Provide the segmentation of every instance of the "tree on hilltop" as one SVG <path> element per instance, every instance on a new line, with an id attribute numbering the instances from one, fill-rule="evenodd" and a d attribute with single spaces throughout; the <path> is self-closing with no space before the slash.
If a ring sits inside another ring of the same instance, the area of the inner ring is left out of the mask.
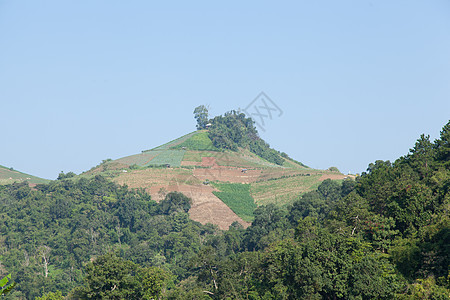
<path id="1" fill-rule="evenodd" d="M 197 123 L 197 130 L 205 129 L 208 122 L 209 116 L 208 107 L 204 105 L 200 105 L 194 109 L 194 118 L 196 119 Z"/>

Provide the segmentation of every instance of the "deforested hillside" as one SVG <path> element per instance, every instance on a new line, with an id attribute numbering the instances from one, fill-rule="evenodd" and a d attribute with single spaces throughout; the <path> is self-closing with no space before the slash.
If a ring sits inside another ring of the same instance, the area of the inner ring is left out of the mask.
<path id="1" fill-rule="evenodd" d="M 203 115 L 197 126 L 197 130 L 159 146 L 141 152 L 141 153 L 113 160 L 105 160 L 99 165 L 86 172 L 81 176 L 92 176 L 97 173 L 111 178 L 114 182 L 134 188 L 143 188 L 157 201 L 163 198 L 166 192 L 177 191 L 185 194 L 192 198 L 193 203 L 190 213 L 192 219 L 203 224 L 211 223 L 217 225 L 222 229 L 227 229 L 235 220 L 246 228 L 254 218 L 252 212 L 248 213 L 228 204 L 233 202 L 239 202 L 240 198 L 251 199 L 252 206 L 273 203 L 281 207 L 290 204 L 303 193 L 313 190 L 325 179 L 342 180 L 347 177 L 338 171 L 312 169 L 291 158 L 287 154 L 273 149 L 260 137 L 252 119 L 237 111 L 232 111 L 210 119 Z M 227 183 L 248 184 L 249 195 L 235 192 L 231 202 L 229 195 L 225 202 L 219 187 Z"/>

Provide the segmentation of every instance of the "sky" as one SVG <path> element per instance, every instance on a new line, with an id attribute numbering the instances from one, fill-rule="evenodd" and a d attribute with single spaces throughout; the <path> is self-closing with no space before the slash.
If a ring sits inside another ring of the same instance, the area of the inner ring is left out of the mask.
<path id="1" fill-rule="evenodd" d="M 260 113 L 269 114 L 257 97 L 262 91 L 267 95 L 266 104 L 278 108 L 259 129 L 261 137 L 274 148 L 313 168 L 325 169 L 335 165 L 343 173 L 362 173 L 375 159 L 392 160 L 407 154 L 421 134 L 430 134 L 432 140 L 438 138 L 441 129 L 450 120 L 450 1 L 393 0 L 247 1 L 138 1 L 93 0 L 68 1 L 0 0 L 0 164 L 40 177 L 55 179 L 60 171 L 80 173 L 108 158 L 114 159 L 138 153 L 195 130 L 194 107 L 208 104 L 212 117 L 233 110 L 260 107 Z"/>

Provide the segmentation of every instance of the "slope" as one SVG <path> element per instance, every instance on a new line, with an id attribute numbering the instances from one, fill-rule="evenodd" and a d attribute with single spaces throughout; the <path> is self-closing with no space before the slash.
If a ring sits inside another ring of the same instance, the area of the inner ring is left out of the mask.
<path id="1" fill-rule="evenodd" d="M 199 130 L 185 135 L 160 146 L 132 155 L 114 160 L 106 161 L 81 176 L 91 176 L 95 174 L 102 174 L 111 177 L 114 182 L 133 188 L 143 188 L 151 194 L 153 199 L 159 201 L 167 192 L 176 191 L 182 192 L 192 198 L 193 204 L 189 213 L 192 219 L 203 224 L 210 223 L 216 224 L 222 229 L 227 229 L 235 220 L 247 228 L 253 218 L 248 209 L 241 209 L 239 205 L 232 205 L 228 207 L 225 203 L 238 203 L 242 200 L 253 201 L 257 205 L 263 205 L 273 203 L 281 206 L 289 204 L 296 200 L 301 194 L 313 190 L 326 178 L 341 179 L 346 177 L 342 173 L 311 169 L 285 156 L 281 165 L 270 162 L 253 153 L 247 148 L 237 147 L 237 151 L 215 148 L 207 130 Z M 220 183 L 248 184 L 248 192 L 244 195 L 239 194 L 240 188 L 230 195 L 220 188 L 227 186 Z M 211 186 L 211 182 L 219 183 Z"/>
<path id="2" fill-rule="evenodd" d="M 1 185 L 8 184 L 16 182 L 21 182 L 26 181 L 30 183 L 31 184 L 36 184 L 45 183 L 49 182 L 49 180 L 41 178 L 24 173 L 18 171 L 11 168 L 3 167 L 5 166 L 0 165 L 0 183 Z"/>

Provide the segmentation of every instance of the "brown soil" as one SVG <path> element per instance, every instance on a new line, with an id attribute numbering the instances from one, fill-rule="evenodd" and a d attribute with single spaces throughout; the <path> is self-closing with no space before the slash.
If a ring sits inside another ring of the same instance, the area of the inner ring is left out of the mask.
<path id="1" fill-rule="evenodd" d="M 258 180 L 261 174 L 261 170 L 248 170 L 244 173 L 241 168 L 228 168 L 224 167 L 222 168 L 200 169 L 196 169 L 193 171 L 193 175 L 202 181 L 207 180 L 214 181 L 218 180 L 218 181 L 234 183 L 248 183 L 253 182 Z"/>
<path id="2" fill-rule="evenodd" d="M 216 225 L 223 230 L 227 230 L 232 223 L 236 221 L 243 225 L 246 228 L 251 224 L 244 221 L 235 214 L 231 209 L 212 193 L 215 189 L 211 186 L 199 185 L 174 185 L 170 186 L 154 186 L 149 189 L 153 199 L 160 201 L 165 194 L 159 193 L 161 188 L 165 188 L 167 192 L 177 191 L 182 193 L 191 198 L 193 202 L 189 212 L 191 219 L 199 222 L 203 224 L 211 223 Z"/>
<path id="3" fill-rule="evenodd" d="M 167 192 L 177 191 L 181 192 L 191 198 L 193 202 L 189 212 L 192 219 L 203 224 L 210 223 L 217 225 L 220 229 L 227 230 L 234 221 L 237 221 L 245 227 L 251 225 L 237 216 L 232 210 L 213 194 L 214 188 L 203 184 L 204 180 L 238 183 L 250 183 L 269 180 L 275 178 L 289 178 L 290 176 L 309 173 L 311 175 L 321 175 L 320 180 L 331 179 L 343 179 L 348 176 L 336 173 L 329 173 L 317 172 L 314 170 L 306 170 L 275 168 L 251 168 L 243 172 L 243 168 L 220 166 L 217 163 L 216 157 L 203 157 L 201 162 L 193 162 L 183 161 L 181 165 L 188 166 L 202 165 L 204 168 L 185 169 L 181 168 L 158 169 L 160 168 L 129 171 L 118 176 L 113 180 L 119 184 L 125 184 L 132 188 L 145 188 L 151 195 L 154 200 L 159 201 L 164 197 Z M 287 190 L 279 189 L 276 196 L 286 198 L 285 194 L 291 192 Z"/>
<path id="4" fill-rule="evenodd" d="M 211 166 L 209 167 L 215 167 L 213 166 L 217 167 L 216 158 L 214 157 L 202 157 L 202 160 L 201 165 L 205 167 Z"/>
<path id="5" fill-rule="evenodd" d="M 334 174 L 328 173 L 326 174 L 322 174 L 321 178 L 318 180 L 323 181 L 327 179 L 336 180 L 343 179 L 349 176 L 345 175 L 336 173 L 338 174 Z"/>
<path id="6" fill-rule="evenodd" d="M 164 193 L 175 191 L 181 192 L 191 198 L 193 202 L 189 212 L 190 218 L 203 224 L 210 223 L 217 225 L 220 229 L 227 230 L 235 220 L 245 227 L 249 227 L 250 223 L 244 221 L 235 214 L 231 209 L 212 193 L 214 189 L 210 186 L 203 185 L 196 176 L 192 174 L 192 170 L 174 169 L 170 173 L 165 169 L 147 169 L 145 170 L 137 170 L 132 172 L 124 173 L 115 178 L 114 181 L 119 184 L 125 184 L 132 188 L 136 188 L 141 187 L 146 189 L 150 194 L 154 200 L 159 201 L 166 195 Z"/>

